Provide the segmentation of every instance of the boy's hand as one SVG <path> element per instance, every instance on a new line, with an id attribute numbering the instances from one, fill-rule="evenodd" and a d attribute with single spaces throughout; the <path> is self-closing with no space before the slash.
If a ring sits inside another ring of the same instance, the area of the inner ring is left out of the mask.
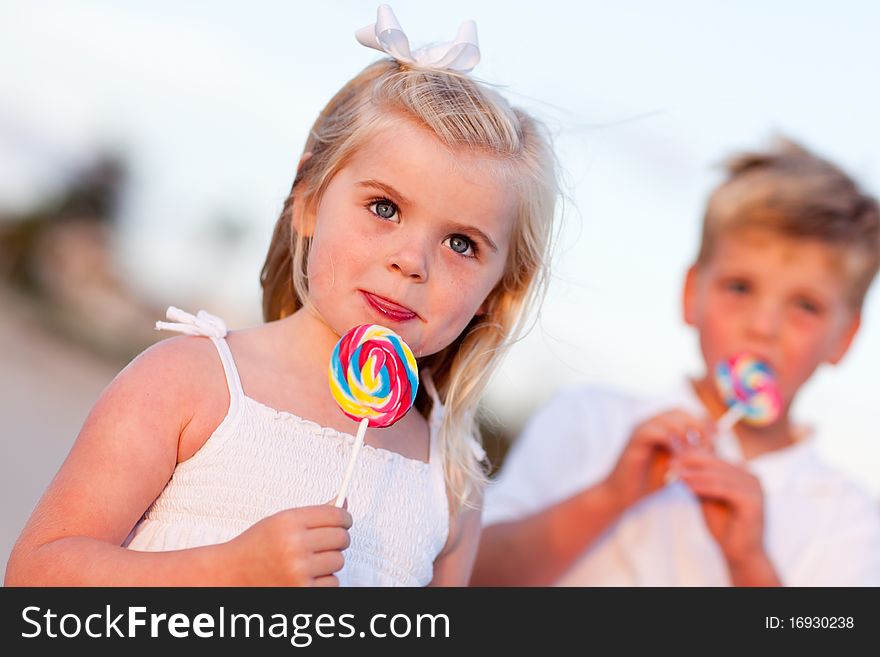
<path id="1" fill-rule="evenodd" d="M 762 488 L 758 478 L 740 466 L 724 461 L 708 449 L 685 450 L 676 457 L 674 467 L 679 477 L 698 497 L 707 527 L 721 548 L 731 570 L 736 570 L 756 561 L 766 559 L 763 542 L 764 526 L 764 504 Z"/>
<path id="2" fill-rule="evenodd" d="M 288 509 L 262 519 L 228 543 L 230 563 L 224 564 L 232 569 L 238 584 L 258 586 L 338 586 L 339 582 L 334 574 L 344 566 L 343 552 L 350 544 L 348 530 L 352 524 L 351 516 L 345 508 L 337 508 L 329 503 L 325 505 Z"/>
<path id="3" fill-rule="evenodd" d="M 663 413 L 647 420 L 635 428 L 616 465 L 603 484 L 620 512 L 644 497 L 666 485 L 670 459 L 672 455 L 685 448 L 697 444 L 710 444 L 713 428 L 708 421 L 699 419 L 683 411 L 676 410 Z"/>

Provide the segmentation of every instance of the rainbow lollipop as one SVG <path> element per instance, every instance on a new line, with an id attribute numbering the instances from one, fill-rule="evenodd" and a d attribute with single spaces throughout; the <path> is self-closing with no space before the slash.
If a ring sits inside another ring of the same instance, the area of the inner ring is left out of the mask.
<path id="1" fill-rule="evenodd" d="M 356 461 L 367 427 L 388 427 L 402 418 L 412 406 L 418 390 L 418 367 L 413 353 L 400 336 L 383 326 L 364 324 L 351 329 L 338 342 L 331 357 L 329 369 L 329 385 L 332 396 L 346 417 L 360 421 L 354 447 L 336 503 L 340 508 L 344 501 Z"/>
<path id="2" fill-rule="evenodd" d="M 782 402 L 775 376 L 769 365 L 747 353 L 740 353 L 729 359 L 722 361 L 716 366 L 715 379 L 718 389 L 729 409 L 717 423 L 719 433 L 728 431 L 741 419 L 755 426 L 765 426 L 774 422 L 780 415 Z"/>

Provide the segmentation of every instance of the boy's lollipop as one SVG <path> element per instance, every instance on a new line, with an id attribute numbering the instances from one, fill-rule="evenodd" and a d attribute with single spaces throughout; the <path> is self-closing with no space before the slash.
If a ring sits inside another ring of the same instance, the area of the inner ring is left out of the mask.
<path id="1" fill-rule="evenodd" d="M 344 502 L 354 467 L 367 427 L 389 427 L 405 415 L 415 400 L 418 387 L 418 368 L 414 355 L 402 338 L 389 329 L 378 325 L 364 324 L 351 329 L 338 342 L 331 357 L 329 369 L 329 384 L 331 393 L 344 414 L 352 419 L 360 421 L 353 450 L 335 506 L 341 507 Z"/>
<path id="2" fill-rule="evenodd" d="M 729 409 L 717 422 L 718 433 L 727 433 L 740 419 L 755 426 L 765 426 L 771 424 L 780 416 L 782 402 L 775 376 L 769 365 L 747 353 L 741 353 L 717 364 L 715 372 L 715 379 L 718 389 Z"/>

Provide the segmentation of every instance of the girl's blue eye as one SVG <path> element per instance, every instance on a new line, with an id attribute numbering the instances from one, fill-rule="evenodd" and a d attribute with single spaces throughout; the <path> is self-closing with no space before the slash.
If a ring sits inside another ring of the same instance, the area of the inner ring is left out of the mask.
<path id="1" fill-rule="evenodd" d="M 474 244 L 468 237 L 458 234 L 447 237 L 444 243 L 452 250 L 457 253 L 465 256 L 474 257 L 476 253 L 476 249 Z"/>
<path id="2" fill-rule="evenodd" d="M 389 220 L 394 218 L 398 211 L 397 205 L 387 200 L 379 200 L 372 203 L 369 209 L 375 214 L 381 218 Z"/>

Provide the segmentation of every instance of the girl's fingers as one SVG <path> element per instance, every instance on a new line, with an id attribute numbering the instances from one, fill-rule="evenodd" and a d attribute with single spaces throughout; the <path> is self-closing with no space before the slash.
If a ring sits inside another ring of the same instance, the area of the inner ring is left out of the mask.
<path id="1" fill-rule="evenodd" d="M 312 530 L 308 533 L 308 546 L 315 552 L 321 552 L 330 550 L 337 551 L 342 551 L 349 547 L 350 543 L 350 536 L 348 531 L 340 527 L 326 527 Z"/>
<path id="2" fill-rule="evenodd" d="M 316 587 L 339 587 L 340 585 L 338 578 L 334 575 L 327 575 L 318 577 L 313 580 L 313 585 Z"/>
<path id="3" fill-rule="evenodd" d="M 341 570 L 344 564 L 344 558 L 341 552 L 337 551 L 325 551 L 314 553 L 311 557 L 309 565 L 314 577 L 319 577 L 333 574 Z"/>
<path id="4" fill-rule="evenodd" d="M 345 508 L 338 508 L 330 504 L 324 504 L 322 505 L 307 507 L 300 507 L 288 510 L 287 512 L 300 515 L 306 527 L 310 529 L 315 529 L 325 527 L 342 527 L 347 529 L 351 527 L 352 523 L 352 519 L 350 514 Z"/>

